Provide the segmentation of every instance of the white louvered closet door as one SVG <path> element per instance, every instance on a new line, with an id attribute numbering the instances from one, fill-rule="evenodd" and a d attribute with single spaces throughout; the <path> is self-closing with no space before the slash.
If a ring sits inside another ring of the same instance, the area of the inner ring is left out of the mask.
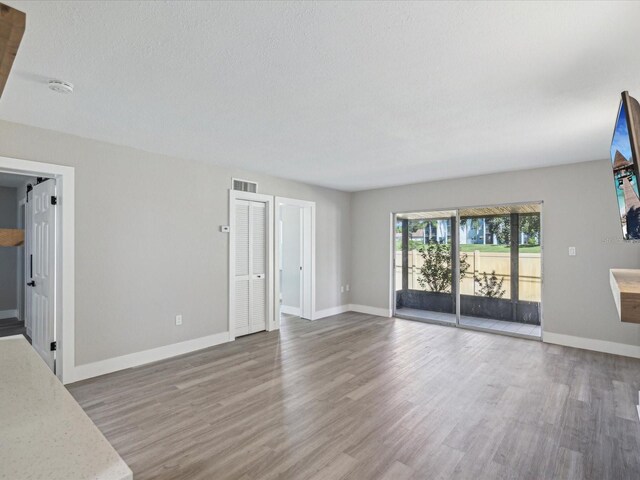
<path id="1" fill-rule="evenodd" d="M 261 331 L 266 329 L 267 284 L 266 271 L 267 225 L 266 204 L 261 202 L 237 200 L 235 211 L 235 303 L 235 337 Z"/>

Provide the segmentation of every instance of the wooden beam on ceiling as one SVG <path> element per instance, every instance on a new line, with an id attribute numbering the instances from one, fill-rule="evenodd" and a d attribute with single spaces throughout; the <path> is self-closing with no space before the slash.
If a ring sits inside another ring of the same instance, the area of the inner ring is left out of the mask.
<path id="1" fill-rule="evenodd" d="M 4 4 L 0 3 L 0 97 L 1 97 L 21 41 L 25 30 L 26 22 L 26 14 Z"/>

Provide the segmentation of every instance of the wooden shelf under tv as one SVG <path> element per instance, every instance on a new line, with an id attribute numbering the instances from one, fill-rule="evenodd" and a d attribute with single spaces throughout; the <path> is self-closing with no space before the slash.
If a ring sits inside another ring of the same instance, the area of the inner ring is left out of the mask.
<path id="1" fill-rule="evenodd" d="M 16 247 L 22 245 L 24 241 L 24 229 L 4 229 L 0 228 L 0 247 Z"/>
<path id="2" fill-rule="evenodd" d="M 623 322 L 640 324 L 640 269 L 610 269 L 610 284 L 620 319 Z"/>

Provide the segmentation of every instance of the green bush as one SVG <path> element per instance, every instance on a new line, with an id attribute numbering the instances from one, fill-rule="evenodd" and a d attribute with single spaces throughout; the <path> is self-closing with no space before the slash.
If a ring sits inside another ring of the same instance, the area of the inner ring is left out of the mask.
<path id="1" fill-rule="evenodd" d="M 452 283 L 452 264 L 451 249 L 450 245 L 432 242 L 417 249 L 424 262 L 420 269 L 420 273 L 417 280 L 421 287 L 434 292 L 450 292 Z M 471 265 L 466 261 L 467 255 L 463 253 L 460 257 L 460 268 L 459 270 L 460 278 L 464 278 Z"/>
<path id="2" fill-rule="evenodd" d="M 506 294 L 506 290 L 502 288 L 505 277 L 501 276 L 499 279 L 496 273 L 494 269 L 489 276 L 486 271 L 481 273 L 482 277 L 474 274 L 474 279 L 479 285 L 479 291 L 480 295 L 493 298 L 501 298 Z"/>

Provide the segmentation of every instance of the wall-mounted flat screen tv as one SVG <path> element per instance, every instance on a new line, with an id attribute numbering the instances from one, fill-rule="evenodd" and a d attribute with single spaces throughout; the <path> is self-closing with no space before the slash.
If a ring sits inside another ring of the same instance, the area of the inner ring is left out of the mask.
<path id="1" fill-rule="evenodd" d="M 640 105 L 634 98 L 629 96 L 628 92 L 623 92 L 619 108 L 611 146 L 611 159 L 616 193 L 624 240 L 640 240 L 640 194 L 638 183 L 640 176 L 638 169 L 638 161 L 640 161 L 640 113 Z"/>

